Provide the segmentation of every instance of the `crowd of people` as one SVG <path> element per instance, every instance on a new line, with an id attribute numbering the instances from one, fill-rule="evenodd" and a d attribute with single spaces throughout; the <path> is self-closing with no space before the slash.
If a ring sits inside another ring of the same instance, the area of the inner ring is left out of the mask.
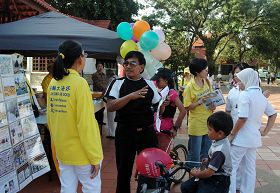
<path id="1" fill-rule="evenodd" d="M 130 185 L 135 156 L 146 148 L 155 147 L 167 148 L 160 143 L 160 133 L 175 137 L 184 119 L 188 120 L 187 130 L 188 136 L 188 166 L 192 168 L 189 180 L 181 184 L 182 193 L 192 192 L 235 193 L 239 191 L 243 193 L 254 193 L 256 172 L 256 149 L 261 146 L 261 136 L 266 136 L 274 124 L 277 115 L 275 110 L 269 102 L 266 93 L 262 92 L 257 72 L 245 64 L 238 64 L 233 71 L 233 87 L 226 100 L 226 112 L 221 111 L 215 112 L 216 108 L 215 104 L 204 105 L 206 97 L 215 90 L 208 78 L 208 65 L 206 60 L 197 58 L 191 60 L 188 67 L 185 71 L 184 81 L 179 85 L 180 93 L 176 90 L 174 73 L 166 68 L 158 69 L 157 73 L 149 80 L 142 77 L 146 63 L 144 56 L 141 52 L 131 51 L 125 56 L 123 65 L 125 73 L 125 77 L 118 77 L 112 73 L 109 80 L 104 72 L 104 67 L 103 63 L 97 63 L 97 72 L 93 75 L 94 89 L 103 93 L 107 112 L 109 130 L 106 135 L 115 139 L 115 151 L 117 170 L 117 182 L 116 193 L 131 193 Z M 81 44 L 74 41 L 65 41 L 59 46 L 58 55 L 52 69 L 52 78 L 46 91 L 47 99 L 48 124 L 59 165 L 60 173 L 61 193 L 76 193 L 79 180 L 82 185 L 82 192 L 87 193 L 101 193 L 101 187 L 100 168 L 102 164 L 103 156 L 99 126 L 103 124 L 103 110 L 94 116 L 94 109 L 90 89 L 87 82 L 79 74 L 84 68 L 86 55 Z M 267 115 L 268 119 L 265 128 L 261 128 L 263 114 Z M 207 165 L 203 171 L 198 169 L 200 161 Z M 180 112 L 174 121 L 176 111 Z"/>

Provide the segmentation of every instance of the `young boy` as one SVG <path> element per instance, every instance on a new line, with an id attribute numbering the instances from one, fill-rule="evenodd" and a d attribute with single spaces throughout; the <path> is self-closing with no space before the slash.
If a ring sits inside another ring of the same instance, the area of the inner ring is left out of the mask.
<path id="1" fill-rule="evenodd" d="M 202 161 L 207 163 L 206 169 L 202 171 L 196 168 L 193 168 L 190 173 L 193 177 L 187 181 L 181 184 L 181 189 L 182 193 L 192 193 L 190 192 L 199 193 L 227 193 L 229 189 L 230 183 L 230 176 L 232 168 L 231 158 L 230 153 L 230 144 L 227 138 L 231 131 L 233 127 L 233 122 L 231 116 L 224 112 L 220 111 L 213 114 L 207 119 L 208 131 L 208 136 L 213 142 L 209 150 L 208 155 L 208 159 Z"/>

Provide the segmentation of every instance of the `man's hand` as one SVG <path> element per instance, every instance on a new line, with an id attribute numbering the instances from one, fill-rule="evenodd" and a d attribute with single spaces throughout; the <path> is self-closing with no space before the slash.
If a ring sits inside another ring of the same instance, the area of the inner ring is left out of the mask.
<path id="1" fill-rule="evenodd" d="M 145 98 L 145 94 L 146 95 L 148 90 L 148 86 L 146 86 L 141 89 L 136 91 L 129 94 L 131 98 L 131 100 L 135 100 L 141 98 Z"/>
<path id="2" fill-rule="evenodd" d="M 100 169 L 100 164 L 96 165 L 91 165 L 91 173 L 90 178 L 93 179 L 97 176 Z"/>

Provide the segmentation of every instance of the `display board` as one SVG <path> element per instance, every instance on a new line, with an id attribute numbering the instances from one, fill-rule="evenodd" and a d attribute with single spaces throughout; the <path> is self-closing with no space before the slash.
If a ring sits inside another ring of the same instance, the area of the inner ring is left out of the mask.
<path id="1" fill-rule="evenodd" d="M 42 142 L 36 122 L 33 112 L 29 94 L 24 75 L 21 70 L 22 60 L 23 56 L 16 54 L 11 55 L 0 55 L 0 193 L 15 193 L 22 189 L 34 179 L 44 174 L 50 170 L 50 167 L 48 161 Z"/>

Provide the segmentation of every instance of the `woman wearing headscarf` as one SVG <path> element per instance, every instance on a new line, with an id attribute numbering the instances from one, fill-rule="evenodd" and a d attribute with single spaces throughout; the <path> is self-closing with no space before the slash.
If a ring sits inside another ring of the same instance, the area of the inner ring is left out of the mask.
<path id="1" fill-rule="evenodd" d="M 267 99 L 263 94 L 259 86 L 259 80 L 257 72 L 250 68 L 247 68 L 236 74 L 236 81 L 242 91 L 239 96 L 238 105 L 238 118 L 232 131 L 229 137 L 232 145 L 231 149 L 232 163 L 233 168 L 232 172 L 231 179 L 230 193 L 236 193 L 236 178 L 237 170 L 242 160 L 244 171 L 242 172 L 241 181 L 240 192 L 249 193 L 254 193 L 255 186 L 256 172 L 256 149 L 262 145 L 261 140 L 261 136 L 265 136 L 270 130 L 273 126 L 277 115 L 274 109 Z M 263 114 L 267 114 L 268 118 L 267 124 L 263 130 L 261 130 L 262 116 Z"/>

